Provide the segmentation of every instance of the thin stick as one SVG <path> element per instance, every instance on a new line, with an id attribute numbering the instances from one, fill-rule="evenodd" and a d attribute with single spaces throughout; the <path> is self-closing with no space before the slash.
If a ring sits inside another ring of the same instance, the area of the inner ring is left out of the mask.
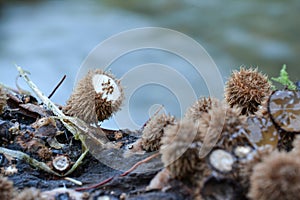
<path id="1" fill-rule="evenodd" d="M 106 142 L 101 140 L 91 133 L 91 130 L 87 124 L 81 120 L 77 118 L 67 116 L 46 96 L 41 92 L 38 88 L 29 78 L 26 73 L 20 66 L 16 66 L 20 74 L 25 80 L 26 82 L 29 86 L 40 99 L 48 109 L 52 111 L 55 115 L 59 117 L 64 126 L 73 134 L 75 138 L 79 138 L 82 142 L 87 149 L 87 147 L 84 142 L 85 138 L 84 133 L 93 139 L 99 141 L 97 142 L 103 145 Z M 104 132 L 103 135 L 105 135 Z"/>
<path id="2" fill-rule="evenodd" d="M 66 75 L 63 76 L 63 77 L 53 90 L 48 97 L 50 99 L 57 90 L 61 85 L 64 81 L 66 77 Z"/>
<path id="3" fill-rule="evenodd" d="M 123 177 L 127 175 L 133 171 L 139 166 L 144 163 L 145 163 L 158 156 L 161 153 L 157 153 L 155 154 L 154 154 L 140 161 L 133 165 L 130 169 L 119 175 L 119 177 Z M 116 176 L 112 176 L 114 177 L 111 177 L 102 181 L 101 182 L 87 187 L 81 188 L 74 189 L 77 191 L 82 191 L 86 190 L 93 189 L 97 188 L 111 181 Z"/>
<path id="4" fill-rule="evenodd" d="M 134 165 L 128 170 L 126 171 L 122 174 L 119 176 L 123 176 L 122 177 L 127 175 L 131 172 L 133 171 L 139 166 L 144 163 L 145 163 L 158 156 L 160 153 L 155 153 L 157 154 L 154 154 L 138 162 Z"/>
<path id="5" fill-rule="evenodd" d="M 72 133 L 74 137 L 80 139 L 80 140 L 82 144 L 82 150 L 84 151 L 72 167 L 65 175 L 65 176 L 73 172 L 80 164 L 89 150 L 86 144 L 85 143 L 85 136 L 80 133 L 84 132 L 85 133 L 89 131 L 87 130 L 82 130 L 82 128 L 78 126 L 77 127 L 77 122 L 76 118 L 69 117 L 65 116 L 63 112 L 47 97 L 41 92 L 35 84 L 31 81 L 27 75 L 27 74 L 20 66 L 16 66 L 16 67 L 19 72 L 19 73 L 24 79 L 29 86 L 40 99 L 44 104 L 50 110 L 56 115 L 60 118 L 60 120 L 67 129 Z M 64 119 L 68 119 L 71 123 L 67 123 Z"/>
<path id="6" fill-rule="evenodd" d="M 64 179 L 73 183 L 77 185 L 82 186 L 82 182 L 69 177 L 65 177 Z"/>
<path id="7" fill-rule="evenodd" d="M 111 181 L 111 179 L 112 181 L 114 177 L 114 176 L 107 179 L 105 179 L 105 180 L 100 182 L 100 183 L 95 184 L 88 187 L 78 188 L 74 190 L 78 191 L 83 191 L 91 189 L 97 188 Z"/>
<path id="8" fill-rule="evenodd" d="M 16 66 L 20 74 L 24 79 L 29 86 L 33 91 L 41 100 L 48 108 L 49 109 L 56 115 L 60 117 L 65 117 L 65 116 L 62 112 L 62 111 L 58 109 L 54 103 L 49 100 L 38 88 L 29 78 L 27 75 L 27 74 L 20 66 Z M 65 126 L 65 122 L 63 122 L 64 124 Z"/>

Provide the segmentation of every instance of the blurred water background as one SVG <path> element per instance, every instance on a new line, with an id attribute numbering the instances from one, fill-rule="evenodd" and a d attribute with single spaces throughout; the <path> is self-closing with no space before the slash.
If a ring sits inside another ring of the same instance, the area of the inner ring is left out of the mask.
<path id="1" fill-rule="evenodd" d="M 65 73 L 68 77 L 51 100 L 63 105 L 69 96 L 76 80 L 76 76 L 82 62 L 92 49 L 101 42 L 113 35 L 130 29 L 153 26 L 173 29 L 181 32 L 195 39 L 206 49 L 217 65 L 225 81 L 232 70 L 242 65 L 258 67 L 262 71 L 270 76 L 277 76 L 283 64 L 287 64 L 291 79 L 299 80 L 300 24 L 300 1 L 296 0 L 279 1 L 281 0 L 265 1 L 254 0 L 250 1 L 218 0 L 203 1 L 197 0 L 153 0 L 149 1 L 133 0 L 121 1 L 101 0 L 89 0 L 85 1 L 75 0 L 60 0 L 10 1 L 0 0 L 0 82 L 15 88 L 15 78 L 17 74 L 14 64 L 20 65 L 32 73 L 31 77 L 44 93 L 49 94 Z M 208 92 L 204 81 L 191 70 L 186 62 L 165 52 L 147 50 L 124 56 L 111 65 L 111 70 L 117 77 L 121 77 L 132 67 L 152 62 L 160 63 L 177 68 L 190 82 L 193 86 L 197 96 L 207 96 Z M 164 104 L 167 111 L 179 117 L 184 114 L 177 109 L 179 103 L 174 94 L 166 88 L 150 85 L 138 89 L 131 98 L 130 105 L 130 113 L 132 118 L 138 125 L 142 125 L 148 118 L 150 107 L 155 104 Z M 19 82 L 25 87 L 25 83 Z M 106 123 L 108 127 L 113 125 Z"/>

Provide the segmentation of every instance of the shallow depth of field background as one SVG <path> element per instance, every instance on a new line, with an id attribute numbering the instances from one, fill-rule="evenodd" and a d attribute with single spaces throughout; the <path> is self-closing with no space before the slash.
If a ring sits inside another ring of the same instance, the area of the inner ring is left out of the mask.
<path id="1" fill-rule="evenodd" d="M 282 65 L 286 63 L 292 80 L 298 80 L 300 72 L 299 62 L 300 42 L 300 1 L 296 0 L 281 1 L 277 0 L 263 2 L 258 0 L 249 1 L 217 0 L 204 1 L 194 0 L 155 0 L 147 1 L 133 0 L 121 1 L 101 0 L 73 1 L 48 0 L 22 1 L 0 0 L 0 82 L 15 88 L 15 78 L 17 74 L 14 64 L 20 65 L 31 72 L 31 77 L 44 93 L 49 94 L 61 78 L 66 74 L 67 78 L 52 99 L 56 103 L 63 105 L 69 96 L 76 80 L 76 76 L 82 62 L 92 49 L 101 42 L 113 35 L 130 29 L 151 26 L 169 28 L 179 31 L 193 38 L 201 44 L 208 52 L 217 65 L 225 82 L 231 71 L 242 65 L 259 67 L 259 70 L 271 76 L 277 76 Z M 201 78 L 194 75 L 187 63 L 172 55 L 158 51 L 146 50 L 142 52 L 136 52 L 122 57 L 111 66 L 111 70 L 118 78 L 135 66 L 152 62 L 165 64 L 181 70 L 184 75 L 192 85 L 198 96 L 209 96 L 205 83 Z M 184 115 L 178 109 L 179 103 L 174 94 L 166 88 L 155 85 L 141 87 L 130 99 L 130 113 L 132 118 L 137 124 L 141 125 L 148 119 L 151 106 L 155 104 L 163 104 L 168 112 L 177 116 Z M 26 88 L 24 83 L 20 80 L 20 84 Z"/>

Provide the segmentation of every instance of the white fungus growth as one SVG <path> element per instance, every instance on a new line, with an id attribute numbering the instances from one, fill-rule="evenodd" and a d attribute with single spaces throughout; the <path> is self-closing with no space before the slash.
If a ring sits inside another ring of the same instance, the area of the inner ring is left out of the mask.
<path id="1" fill-rule="evenodd" d="M 117 79 L 111 74 L 98 69 L 95 70 L 90 70 L 78 83 L 72 94 L 68 100 L 66 105 L 63 109 L 63 112 L 67 115 L 79 118 L 87 123 L 92 124 L 96 124 L 100 121 L 107 120 L 111 115 L 119 110 L 121 105 L 124 98 L 123 88 L 120 84 L 120 80 Z"/>
<path id="2" fill-rule="evenodd" d="M 237 157 L 242 158 L 243 158 L 247 157 L 247 156 L 252 150 L 250 146 L 238 146 L 234 149 L 234 153 Z"/>
<path id="3" fill-rule="evenodd" d="M 119 97 L 120 99 L 121 93 L 121 92 L 117 83 L 110 77 L 104 74 L 95 74 L 92 79 L 94 88 L 96 93 L 100 93 L 101 91 L 103 99 L 104 98 L 107 98 L 108 101 L 114 101 L 118 100 Z"/>
<path id="4" fill-rule="evenodd" d="M 55 157 L 52 162 L 53 167 L 58 171 L 62 172 L 69 168 L 70 164 L 70 161 L 68 157 L 63 155 L 61 155 L 56 157 Z"/>

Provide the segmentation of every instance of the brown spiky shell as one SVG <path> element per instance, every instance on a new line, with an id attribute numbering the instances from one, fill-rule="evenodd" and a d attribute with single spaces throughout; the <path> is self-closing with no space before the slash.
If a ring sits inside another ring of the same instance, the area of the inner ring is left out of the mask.
<path id="1" fill-rule="evenodd" d="M 13 182 L 8 180 L 8 178 L 6 177 L 0 176 L 0 199 L 5 200 L 11 200 L 13 195 Z"/>
<path id="2" fill-rule="evenodd" d="M 160 149 L 162 156 L 162 160 L 165 166 L 170 172 L 172 177 L 187 183 L 191 184 L 195 184 L 199 178 L 199 176 L 204 176 L 204 174 L 208 174 L 209 170 L 206 165 L 205 159 L 201 159 L 199 156 L 199 150 L 201 146 L 200 138 L 198 136 L 198 125 L 193 122 L 194 121 L 184 119 L 180 123 L 166 127 L 165 133 L 162 139 L 162 145 Z"/>
<path id="3" fill-rule="evenodd" d="M 251 199 L 270 200 L 284 199 L 287 200 L 293 200 L 297 197 L 299 197 L 300 189 L 300 163 L 299 159 L 295 159 L 294 155 L 284 152 L 279 152 L 275 151 L 267 157 L 260 163 L 253 168 L 253 172 L 250 178 L 251 187 L 248 195 Z"/>
<path id="4" fill-rule="evenodd" d="M 142 132 L 142 148 L 147 151 L 158 151 L 161 145 L 161 137 L 162 137 L 164 133 L 164 129 L 169 125 L 173 125 L 175 123 L 175 119 L 174 116 L 167 115 L 163 113 L 163 114 L 153 116 L 147 123 Z"/>
<path id="5" fill-rule="evenodd" d="M 228 151 L 232 151 L 234 147 L 240 145 L 244 145 L 249 143 L 248 139 L 244 130 L 247 126 L 246 117 L 240 114 L 240 109 L 233 107 L 229 107 L 225 104 L 223 102 L 219 102 L 214 105 L 209 111 L 209 112 L 204 114 L 199 120 L 199 133 L 201 140 L 205 146 L 206 145 L 212 149 L 214 147 L 218 147 L 224 149 Z"/>
<path id="6" fill-rule="evenodd" d="M 120 84 L 120 81 L 115 79 L 113 75 L 110 74 L 99 69 L 94 70 L 90 70 L 84 78 L 79 81 L 75 89 L 67 102 L 67 105 L 63 108 L 64 113 L 68 115 L 77 117 L 88 123 L 97 123 L 98 121 L 102 121 L 109 118 L 113 113 L 119 110 L 122 102 L 124 98 L 123 88 Z M 116 84 L 118 88 L 114 88 L 112 83 L 110 81 L 106 82 L 98 83 L 94 83 L 93 78 L 97 75 L 102 75 L 107 77 L 113 80 Z M 120 94 L 118 98 L 114 100 L 110 100 L 105 96 L 112 93 L 115 89 L 119 90 Z M 95 91 L 98 86 L 94 84 L 100 84 L 103 86 L 103 90 L 99 92 Z"/>
<path id="7" fill-rule="evenodd" d="M 190 119 L 194 121 L 198 120 L 202 115 L 203 113 L 207 113 L 211 108 L 218 100 L 214 98 L 210 97 L 201 97 L 188 109 L 185 115 L 185 118 Z"/>
<path id="8" fill-rule="evenodd" d="M 259 72 L 257 68 L 255 69 L 249 68 L 251 69 L 246 69 L 242 66 L 239 71 L 234 71 L 229 79 L 226 84 L 225 92 L 225 96 L 226 100 L 230 106 L 237 106 L 241 108 L 241 113 L 246 115 L 253 114 L 258 110 L 260 106 L 270 94 L 270 88 L 271 86 L 268 80 L 267 76 Z"/>

